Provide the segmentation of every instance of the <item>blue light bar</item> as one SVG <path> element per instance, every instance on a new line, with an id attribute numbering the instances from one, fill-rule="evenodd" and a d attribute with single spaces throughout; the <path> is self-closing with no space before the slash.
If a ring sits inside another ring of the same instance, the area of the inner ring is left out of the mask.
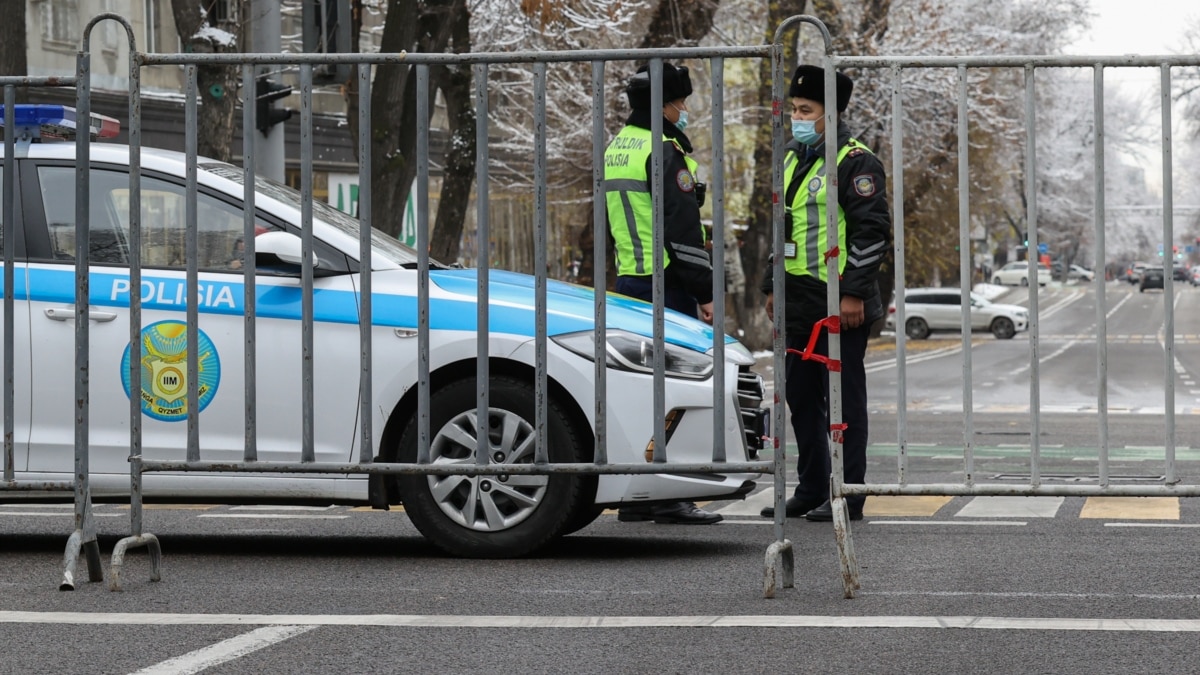
<path id="1" fill-rule="evenodd" d="M 40 104 L 20 104 L 15 106 L 14 119 L 16 127 L 37 130 L 35 136 L 57 138 L 68 140 L 75 137 L 77 130 L 77 119 L 76 110 L 72 107 L 60 105 Z M 88 129 L 92 138 L 114 138 L 119 134 L 120 128 L 119 121 L 110 117 L 92 113 L 89 119 Z M 4 108 L 0 105 L 0 126 L 6 126 L 4 115 Z"/>

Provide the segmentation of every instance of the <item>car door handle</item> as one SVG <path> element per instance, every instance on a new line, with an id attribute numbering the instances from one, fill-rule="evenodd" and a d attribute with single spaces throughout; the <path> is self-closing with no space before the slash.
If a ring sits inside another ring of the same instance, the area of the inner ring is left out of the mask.
<path id="1" fill-rule="evenodd" d="M 45 315 L 52 320 L 59 321 L 67 321 L 75 318 L 75 309 L 72 307 L 64 308 L 49 308 L 45 310 Z M 118 316 L 116 313 L 96 310 L 89 310 L 89 319 L 98 322 L 107 322 L 115 320 Z"/>

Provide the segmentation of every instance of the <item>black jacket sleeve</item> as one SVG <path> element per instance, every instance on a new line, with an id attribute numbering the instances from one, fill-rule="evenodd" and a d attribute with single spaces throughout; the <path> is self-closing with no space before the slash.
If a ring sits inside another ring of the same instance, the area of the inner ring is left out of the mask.
<path id="1" fill-rule="evenodd" d="M 702 305 L 713 301 L 713 272 L 709 255 L 704 245 L 701 218 L 695 191 L 696 177 L 689 171 L 681 151 L 672 143 L 665 143 L 664 148 L 663 185 L 664 205 L 664 238 L 666 253 L 670 260 L 670 264 L 666 271 L 667 279 L 683 288 Z M 647 175 L 652 175 L 652 157 L 647 162 Z"/>
<path id="2" fill-rule="evenodd" d="M 892 238 L 892 223 L 886 193 L 886 181 L 882 165 L 876 156 L 864 150 L 855 149 L 848 154 L 839 166 L 839 201 L 846 220 L 846 264 L 841 279 L 841 294 L 866 299 L 877 294 L 876 279 L 880 266 L 887 256 Z"/>

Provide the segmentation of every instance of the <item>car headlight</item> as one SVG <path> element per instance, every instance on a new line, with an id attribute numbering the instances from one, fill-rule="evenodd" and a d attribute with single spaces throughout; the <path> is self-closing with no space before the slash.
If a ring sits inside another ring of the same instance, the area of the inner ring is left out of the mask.
<path id="1" fill-rule="evenodd" d="M 609 368 L 653 375 L 654 369 L 653 339 L 622 330 L 611 329 L 606 332 L 606 364 Z M 713 359 L 710 355 L 669 343 L 664 343 L 665 376 L 677 378 L 701 380 L 709 377 L 713 369 Z M 594 331 L 584 331 L 552 337 L 555 342 L 572 352 L 589 360 L 594 360 Z"/>

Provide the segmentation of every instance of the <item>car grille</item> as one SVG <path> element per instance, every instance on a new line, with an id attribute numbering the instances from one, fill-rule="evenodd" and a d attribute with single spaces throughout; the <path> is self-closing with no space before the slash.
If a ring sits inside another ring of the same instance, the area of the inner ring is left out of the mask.
<path id="1" fill-rule="evenodd" d="M 748 458 L 757 459 L 758 452 L 763 446 L 763 438 L 768 432 L 769 411 L 760 407 L 765 396 L 765 389 L 762 376 L 750 370 L 750 366 L 739 366 L 737 389 L 737 401 L 739 406 L 741 426 L 745 435 Z"/>

